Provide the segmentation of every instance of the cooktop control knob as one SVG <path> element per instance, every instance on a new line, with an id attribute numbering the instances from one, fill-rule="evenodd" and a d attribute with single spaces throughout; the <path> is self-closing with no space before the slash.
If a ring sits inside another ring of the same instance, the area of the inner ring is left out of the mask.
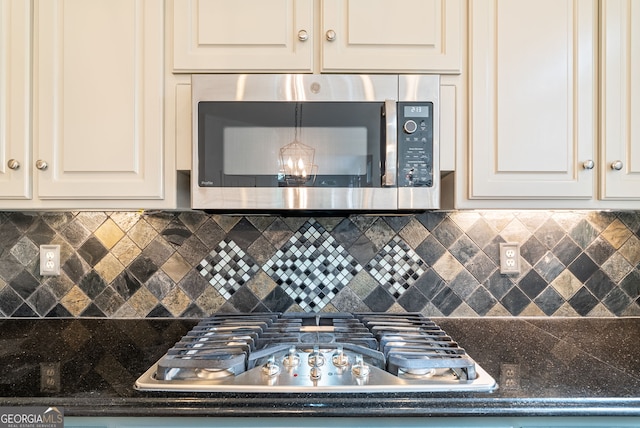
<path id="1" fill-rule="evenodd" d="M 364 378 L 368 376 L 370 371 L 370 367 L 366 364 L 365 364 L 361 355 L 356 355 L 355 360 L 352 370 L 353 375 L 357 377 L 358 378 Z"/>
<path id="2" fill-rule="evenodd" d="M 296 350 L 295 346 L 291 346 L 288 353 L 284 358 L 283 361 L 284 366 L 290 368 L 297 367 L 300 363 L 300 357 Z"/>
<path id="3" fill-rule="evenodd" d="M 270 377 L 277 376 L 280 372 L 280 366 L 276 363 L 274 355 L 273 357 L 272 355 L 264 365 L 263 364 L 262 370 L 264 374 Z"/>
<path id="4" fill-rule="evenodd" d="M 333 354 L 332 358 L 332 362 L 335 367 L 346 367 L 349 363 L 349 359 L 347 355 L 345 354 L 342 346 L 338 346 L 335 353 Z"/>
<path id="5" fill-rule="evenodd" d="M 312 367 L 318 367 L 323 366 L 325 362 L 325 358 L 323 354 L 319 352 L 319 348 L 316 344 L 313 350 L 314 351 L 309 354 L 308 359 L 308 365 Z"/>
<path id="6" fill-rule="evenodd" d="M 403 128 L 406 133 L 408 134 L 412 134 L 416 131 L 418 127 L 417 123 L 413 120 L 407 120 L 404 124 Z"/>
<path id="7" fill-rule="evenodd" d="M 318 367 L 312 367 L 310 371 L 310 378 L 311 380 L 316 381 L 320 379 L 322 374 L 321 369 Z"/>

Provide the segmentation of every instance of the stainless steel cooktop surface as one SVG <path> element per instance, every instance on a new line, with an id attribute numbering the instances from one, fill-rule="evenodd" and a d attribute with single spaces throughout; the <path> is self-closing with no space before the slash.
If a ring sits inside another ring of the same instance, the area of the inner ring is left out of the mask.
<path id="1" fill-rule="evenodd" d="M 190 331 L 136 381 L 135 387 L 140 390 L 155 391 L 303 393 L 316 392 L 447 392 L 466 391 L 487 392 L 497 389 L 496 381 L 485 371 L 451 338 L 431 320 L 415 313 L 235 313 L 215 315 L 202 321 Z"/>

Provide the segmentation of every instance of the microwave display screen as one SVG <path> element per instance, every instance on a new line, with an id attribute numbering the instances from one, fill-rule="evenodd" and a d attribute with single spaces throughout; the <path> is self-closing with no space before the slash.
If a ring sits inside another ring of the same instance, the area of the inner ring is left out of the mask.
<path id="1" fill-rule="evenodd" d="M 404 118 L 429 118 L 429 107 L 424 105 L 405 105 L 404 108 Z"/>

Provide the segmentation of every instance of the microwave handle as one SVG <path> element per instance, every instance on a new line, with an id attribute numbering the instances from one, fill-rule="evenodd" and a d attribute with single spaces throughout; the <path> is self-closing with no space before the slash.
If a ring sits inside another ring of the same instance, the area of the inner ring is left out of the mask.
<path id="1" fill-rule="evenodd" d="M 385 129 L 386 133 L 385 140 L 385 162 L 384 173 L 382 179 L 382 187 L 395 187 L 397 179 L 397 105 L 395 100 L 385 100 Z"/>

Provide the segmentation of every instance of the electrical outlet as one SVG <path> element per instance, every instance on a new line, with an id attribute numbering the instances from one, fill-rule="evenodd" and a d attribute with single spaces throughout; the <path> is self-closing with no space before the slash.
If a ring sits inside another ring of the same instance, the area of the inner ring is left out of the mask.
<path id="1" fill-rule="evenodd" d="M 500 243 L 500 274 L 520 274 L 520 249 L 518 243 Z"/>
<path id="2" fill-rule="evenodd" d="M 60 275 L 60 245 L 40 245 L 40 274 L 43 276 L 55 276 Z"/>
<path id="3" fill-rule="evenodd" d="M 501 364 L 500 377 L 500 388 L 504 390 L 516 390 L 520 388 L 520 366 L 517 364 Z"/>
<path id="4" fill-rule="evenodd" d="M 60 362 L 54 362 L 52 363 L 40 363 L 41 381 L 41 392 L 59 392 L 61 388 L 60 379 Z"/>

